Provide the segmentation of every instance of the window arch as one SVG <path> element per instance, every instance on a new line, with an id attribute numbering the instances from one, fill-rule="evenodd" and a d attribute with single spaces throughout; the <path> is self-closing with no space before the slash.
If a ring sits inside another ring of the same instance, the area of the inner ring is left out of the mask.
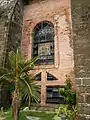
<path id="1" fill-rule="evenodd" d="M 54 62 L 54 27 L 52 23 L 48 21 L 42 21 L 44 22 L 40 22 L 39 25 L 38 23 L 34 29 L 33 36 L 33 48 L 32 57 L 34 57 L 38 56 L 39 59 L 38 60 L 36 63 L 37 64 L 53 64 Z"/>

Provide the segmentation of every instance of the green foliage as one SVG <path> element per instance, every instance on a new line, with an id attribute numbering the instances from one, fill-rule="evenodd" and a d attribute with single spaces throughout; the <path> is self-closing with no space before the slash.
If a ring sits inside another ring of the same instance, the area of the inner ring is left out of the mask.
<path id="1" fill-rule="evenodd" d="M 70 110 L 69 110 L 67 105 L 63 105 L 61 106 L 57 109 L 56 110 L 56 116 L 58 116 L 62 118 L 62 119 L 73 120 L 74 120 L 74 115 L 75 115 L 74 111 Z"/>
<path id="2" fill-rule="evenodd" d="M 76 92 L 74 91 L 72 91 L 72 85 L 70 79 L 71 78 L 67 78 L 65 84 L 65 89 L 61 90 L 63 89 L 59 89 L 60 94 L 64 96 L 65 96 L 65 102 L 68 106 L 69 110 L 70 109 L 74 108 L 72 107 L 76 105 Z"/>
<path id="3" fill-rule="evenodd" d="M 10 92 L 13 92 L 15 90 L 16 86 L 17 85 L 18 85 L 17 87 L 18 87 L 20 94 L 20 96 L 18 96 L 22 99 L 21 100 L 25 99 L 24 100 L 28 101 L 28 105 L 30 105 L 31 101 L 32 100 L 36 102 L 39 102 L 40 100 L 40 90 L 38 86 L 34 83 L 33 79 L 33 75 L 31 74 L 30 73 L 31 70 L 33 70 L 35 62 L 37 61 L 37 58 L 34 58 L 30 60 L 24 60 L 20 52 L 19 54 L 18 52 L 16 53 L 12 51 L 9 54 L 9 60 L 11 69 L 8 69 L 0 68 L 0 83 L 3 87 L 4 86 L 8 85 L 9 87 Z M 15 83 L 17 83 L 17 82 L 18 79 L 18 84 Z"/>
<path id="4" fill-rule="evenodd" d="M 56 113 L 51 113 L 49 110 L 48 113 L 44 112 L 34 111 L 26 111 L 28 112 L 21 111 L 19 115 L 19 120 L 27 120 L 26 117 L 26 116 L 39 117 L 40 119 L 41 120 L 53 120 L 53 118 L 55 114 Z M 8 112 L 3 114 L 6 114 L 4 115 L 6 119 L 4 120 L 13 120 L 12 115 L 11 109 L 10 111 L 6 111 Z M 0 120 L 1 120 L 1 119 L 0 118 Z"/>
<path id="5" fill-rule="evenodd" d="M 56 116 L 60 116 L 63 120 L 63 118 L 69 120 L 74 120 L 77 112 L 76 101 L 76 92 L 72 90 L 72 85 L 70 80 L 71 79 L 67 77 L 66 80 L 65 84 L 65 88 L 63 89 L 59 89 L 59 93 L 65 97 L 65 102 L 66 104 L 61 106 L 60 104 L 60 106 L 56 111 Z"/>

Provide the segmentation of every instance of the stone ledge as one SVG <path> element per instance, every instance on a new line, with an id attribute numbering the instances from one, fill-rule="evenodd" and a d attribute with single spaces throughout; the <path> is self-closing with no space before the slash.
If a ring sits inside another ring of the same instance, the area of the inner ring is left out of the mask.
<path id="1" fill-rule="evenodd" d="M 90 106 L 90 104 L 86 103 L 78 103 L 79 106 L 83 106 L 81 105 L 86 106 Z"/>
<path id="2" fill-rule="evenodd" d="M 84 114 L 79 114 L 79 116 L 83 116 L 87 118 L 90 118 L 90 115 Z"/>

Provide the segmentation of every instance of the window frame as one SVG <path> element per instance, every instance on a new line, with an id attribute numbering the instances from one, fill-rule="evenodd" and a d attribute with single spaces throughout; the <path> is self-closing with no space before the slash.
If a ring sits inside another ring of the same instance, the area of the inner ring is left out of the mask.
<path id="1" fill-rule="evenodd" d="M 49 55 L 43 55 L 41 57 L 47 57 L 47 59 L 44 59 L 47 60 L 47 62 L 44 61 L 44 64 L 43 64 L 43 62 L 37 63 L 35 64 L 37 67 L 38 65 L 54 65 L 54 62 L 55 62 L 55 51 L 54 50 L 55 48 L 54 48 L 55 46 L 54 46 L 54 42 L 55 40 L 54 41 L 55 31 L 54 31 L 54 26 L 53 23 L 50 22 L 50 21 L 42 21 L 37 24 L 37 25 L 34 27 L 34 29 L 33 29 L 33 33 L 32 33 L 32 55 L 31 56 L 32 56 L 32 59 L 34 57 L 34 53 L 35 51 L 34 51 L 34 46 L 35 46 L 34 40 L 35 41 L 35 30 L 38 29 L 38 25 L 40 27 L 40 24 L 46 24 L 47 23 L 47 25 L 49 24 L 50 27 L 50 29 L 53 28 L 52 31 L 53 31 L 52 37 L 53 37 L 53 40 L 51 40 L 48 42 L 48 40 L 47 40 L 44 42 L 45 43 L 47 44 L 47 43 L 50 43 L 50 45 L 52 44 L 53 48 L 52 48 L 52 54 L 51 51 L 50 52 L 51 55 L 49 56 Z M 41 42 L 39 43 L 38 41 L 36 45 L 39 45 L 42 44 L 43 42 Z M 50 57 L 52 57 L 52 59 L 49 59 Z M 38 52 L 38 48 L 37 48 L 37 52 Z M 37 56 L 38 57 L 38 55 L 36 55 L 35 57 Z M 39 59 L 43 61 L 42 59 Z M 38 54 L 38 53 L 35 53 Z M 49 60 L 51 60 L 49 61 Z M 50 46 L 51 47 L 51 46 Z M 51 48 L 50 48 L 51 49 Z M 52 62 L 51 61 L 52 61 Z M 50 63 L 51 62 L 51 63 Z"/>

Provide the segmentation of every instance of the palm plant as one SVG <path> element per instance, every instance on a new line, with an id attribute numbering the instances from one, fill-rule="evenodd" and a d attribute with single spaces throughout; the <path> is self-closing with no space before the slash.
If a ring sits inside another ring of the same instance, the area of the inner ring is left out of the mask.
<path id="1" fill-rule="evenodd" d="M 14 89 L 13 94 L 12 107 L 13 105 L 13 114 L 14 120 L 18 120 L 18 116 L 21 105 L 21 100 L 23 99 L 27 101 L 28 101 L 29 107 L 32 99 L 33 100 L 36 102 L 39 102 L 39 95 L 40 91 L 39 87 L 35 84 L 33 80 L 34 80 L 34 76 L 33 78 L 32 74 L 29 74 L 31 69 L 32 71 L 34 67 L 34 63 L 36 62 L 37 58 L 34 58 L 30 60 L 23 60 L 22 55 L 17 51 L 15 54 L 13 51 L 9 53 L 9 60 L 11 69 L 1 69 L 0 74 L 0 83 L 3 85 L 8 83 L 12 84 Z"/>

